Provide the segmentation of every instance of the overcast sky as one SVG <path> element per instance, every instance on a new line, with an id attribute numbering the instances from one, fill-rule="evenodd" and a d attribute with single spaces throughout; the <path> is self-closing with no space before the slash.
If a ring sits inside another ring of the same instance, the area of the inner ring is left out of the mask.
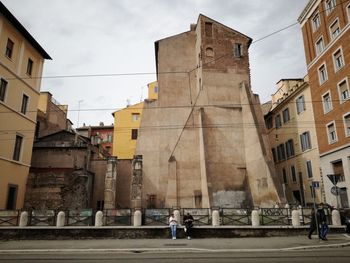
<path id="1" fill-rule="evenodd" d="M 195 23 L 200 13 L 253 38 L 253 41 L 296 22 L 296 20 L 309 0 L 147 0 L 137 1 L 126 0 L 1 0 L 43 47 L 54 60 L 45 62 L 43 76 L 60 76 L 141 72 L 155 72 L 154 41 L 189 30 L 190 23 Z M 51 92 L 56 100 L 69 106 L 69 117 L 76 127 L 78 120 L 78 109 L 80 104 L 79 124 L 96 125 L 101 121 L 108 125 L 113 124 L 112 111 L 125 107 L 128 99 L 133 104 L 138 102 L 147 95 L 147 83 L 157 80 L 155 75 L 144 75 L 140 76 L 86 77 L 44 79 L 40 90 Z M 268 101 L 276 89 L 275 83 L 282 78 L 298 78 L 306 76 L 305 56 L 300 28 L 299 24 L 250 46 L 250 60 L 252 84 L 252 90 L 259 95 L 262 103 Z"/>

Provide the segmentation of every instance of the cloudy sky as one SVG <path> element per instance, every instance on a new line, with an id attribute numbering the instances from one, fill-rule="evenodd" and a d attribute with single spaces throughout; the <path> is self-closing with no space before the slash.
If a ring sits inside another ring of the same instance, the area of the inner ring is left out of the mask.
<path id="1" fill-rule="evenodd" d="M 80 105 L 79 124 L 96 125 L 101 121 L 108 125 L 114 122 L 110 112 L 126 106 L 128 99 L 133 105 L 146 97 L 148 83 L 155 80 L 156 75 L 106 76 L 95 76 L 83 77 L 78 75 L 99 75 L 123 73 L 155 72 L 154 41 L 189 30 L 190 23 L 195 23 L 199 14 L 201 13 L 251 37 L 254 41 L 296 22 L 308 0 L 178 0 L 32 0 L 1 0 L 7 7 L 36 39 L 52 57 L 53 61 L 46 61 L 43 76 L 56 78 L 44 78 L 41 90 L 51 92 L 56 100 L 63 104 L 69 105 L 69 117 L 76 127 L 78 120 L 78 110 Z M 251 45 L 250 52 L 250 60 L 253 91 L 260 95 L 261 102 L 267 102 L 276 88 L 275 83 L 282 78 L 302 78 L 306 73 L 305 59 L 300 26 L 296 25 L 290 28 Z"/>

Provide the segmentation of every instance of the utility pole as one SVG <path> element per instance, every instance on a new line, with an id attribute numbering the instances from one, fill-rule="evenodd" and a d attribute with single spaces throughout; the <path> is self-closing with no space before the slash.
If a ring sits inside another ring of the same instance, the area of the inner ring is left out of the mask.
<path id="1" fill-rule="evenodd" d="M 82 101 L 83 103 L 83 100 L 79 100 L 78 103 L 78 113 L 77 124 L 77 128 L 79 128 L 79 124 L 80 112 L 80 105 Z"/>

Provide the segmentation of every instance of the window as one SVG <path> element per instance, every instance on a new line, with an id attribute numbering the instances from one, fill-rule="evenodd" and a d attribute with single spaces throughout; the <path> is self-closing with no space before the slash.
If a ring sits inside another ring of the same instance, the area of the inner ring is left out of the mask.
<path id="1" fill-rule="evenodd" d="M 322 36 L 316 43 L 316 55 L 317 55 L 321 54 L 324 49 L 324 44 Z"/>
<path id="2" fill-rule="evenodd" d="M 329 92 L 327 93 L 326 94 L 322 96 L 323 105 L 323 109 L 325 114 L 331 111 L 332 109 L 332 103 L 330 94 Z"/>
<path id="3" fill-rule="evenodd" d="M 132 113 L 132 120 L 134 121 L 138 121 L 140 117 L 140 114 L 138 113 Z"/>
<path id="4" fill-rule="evenodd" d="M 348 24 L 350 21 L 350 5 L 347 6 L 348 20 Z"/>
<path id="5" fill-rule="evenodd" d="M 31 76 L 32 74 L 33 65 L 33 61 L 29 58 L 28 60 L 26 73 Z"/>
<path id="6" fill-rule="evenodd" d="M 1 78 L 0 85 L 0 101 L 4 101 L 5 99 L 5 98 L 7 87 L 8 82 L 5 80 Z"/>
<path id="7" fill-rule="evenodd" d="M 317 13 L 313 16 L 312 21 L 312 26 L 314 33 L 320 26 L 320 18 L 319 13 Z"/>
<path id="8" fill-rule="evenodd" d="M 340 33 L 339 19 L 337 19 L 331 24 L 330 29 L 330 31 L 331 39 L 335 39 Z"/>
<path id="9" fill-rule="evenodd" d="M 312 165 L 311 161 L 307 161 L 306 163 L 307 169 L 308 178 L 312 178 L 313 176 L 312 169 Z"/>
<path id="10" fill-rule="evenodd" d="M 241 57 L 242 55 L 242 44 L 238 43 L 234 43 L 234 57 Z"/>
<path id="11" fill-rule="evenodd" d="M 209 47 L 207 49 L 206 47 L 205 53 L 206 57 L 210 57 L 210 58 L 214 57 L 214 53 L 213 48 Z"/>
<path id="12" fill-rule="evenodd" d="M 154 93 L 158 93 L 158 86 L 154 86 Z"/>
<path id="13" fill-rule="evenodd" d="M 23 137 L 19 135 L 16 135 L 15 145 L 14 150 L 13 156 L 13 160 L 19 161 L 20 157 L 20 154 L 22 145 Z"/>
<path id="14" fill-rule="evenodd" d="M 287 184 L 287 176 L 286 171 L 283 167 L 282 173 L 283 179 L 283 183 L 286 184 Z"/>
<path id="15" fill-rule="evenodd" d="M 276 114 L 275 121 L 275 125 L 276 129 L 278 129 L 282 126 L 281 117 L 279 113 L 277 116 Z"/>
<path id="16" fill-rule="evenodd" d="M 13 50 L 14 46 L 14 42 L 12 40 L 8 39 L 7 42 L 5 54 L 8 58 L 12 58 Z"/>
<path id="17" fill-rule="evenodd" d="M 326 14 L 328 14 L 335 8 L 336 4 L 336 0 L 328 0 L 328 2 L 327 0 L 325 4 L 326 6 Z"/>
<path id="18" fill-rule="evenodd" d="M 266 116 L 265 122 L 267 129 L 271 129 L 273 127 L 273 123 L 272 118 L 273 117 L 269 116 L 267 118 Z"/>
<path id="19" fill-rule="evenodd" d="M 131 132 L 131 138 L 132 140 L 136 140 L 138 136 L 138 129 L 132 129 Z"/>
<path id="20" fill-rule="evenodd" d="M 18 187 L 17 185 L 8 185 L 7 201 L 6 206 L 6 210 L 15 210 L 16 208 L 17 195 Z"/>
<path id="21" fill-rule="evenodd" d="M 110 150 L 111 152 L 111 147 L 110 146 L 106 146 L 105 148 L 106 152 L 110 154 L 111 153 Z"/>
<path id="22" fill-rule="evenodd" d="M 205 22 L 205 33 L 206 37 L 212 37 L 212 23 L 208 22 Z"/>
<path id="23" fill-rule="evenodd" d="M 285 143 L 286 147 L 286 152 L 287 158 L 288 158 L 292 156 L 294 156 L 295 152 L 294 154 L 294 144 L 292 139 L 289 140 Z"/>
<path id="24" fill-rule="evenodd" d="M 344 65 L 344 61 L 341 49 L 338 49 L 333 55 L 333 59 L 335 71 L 336 72 L 341 69 Z"/>
<path id="25" fill-rule="evenodd" d="M 272 153 L 274 162 L 276 162 L 277 161 L 277 157 L 275 148 L 273 148 L 271 149 Z"/>
<path id="26" fill-rule="evenodd" d="M 113 140 L 113 134 L 107 134 L 107 142 L 112 142 Z"/>
<path id="27" fill-rule="evenodd" d="M 287 108 L 283 110 L 283 122 L 285 123 L 289 121 L 290 120 L 289 109 L 290 108 Z"/>
<path id="28" fill-rule="evenodd" d="M 327 127 L 328 140 L 329 144 L 333 143 L 337 141 L 337 137 L 335 127 L 335 125 L 333 121 L 332 123 L 328 124 Z"/>
<path id="29" fill-rule="evenodd" d="M 348 84 L 347 79 L 345 79 L 339 83 L 338 86 L 339 97 L 340 99 L 340 103 L 344 103 L 345 101 L 349 99 L 349 88 Z"/>
<path id="30" fill-rule="evenodd" d="M 315 191 L 312 185 L 308 186 L 310 187 L 311 196 L 312 198 L 317 197 L 315 195 Z"/>
<path id="31" fill-rule="evenodd" d="M 304 111 L 305 111 L 306 107 L 305 109 L 305 105 L 304 96 L 303 95 L 301 96 L 296 99 L 296 103 L 297 113 L 299 114 Z"/>
<path id="32" fill-rule="evenodd" d="M 307 149 L 311 149 L 311 145 L 310 134 L 307 130 L 307 132 L 305 132 L 300 135 L 301 147 L 301 148 L 303 152 L 307 150 Z"/>
<path id="33" fill-rule="evenodd" d="M 321 84 L 323 84 L 326 80 L 327 82 L 328 77 L 327 73 L 326 66 L 327 65 L 323 64 L 318 68 L 319 82 Z"/>
<path id="34" fill-rule="evenodd" d="M 28 103 L 29 97 L 27 95 L 23 94 L 22 100 L 21 113 L 26 114 L 27 110 Z"/>
<path id="35" fill-rule="evenodd" d="M 350 113 L 347 113 L 347 114 L 343 116 L 345 131 L 345 133 L 346 137 L 350 136 Z"/>
<path id="36" fill-rule="evenodd" d="M 296 183 L 295 182 L 297 181 L 296 172 L 295 166 L 291 166 L 291 174 L 292 182 Z"/>
<path id="37" fill-rule="evenodd" d="M 278 161 L 281 161 L 286 159 L 284 144 L 279 144 L 281 145 L 277 146 L 277 155 Z"/>

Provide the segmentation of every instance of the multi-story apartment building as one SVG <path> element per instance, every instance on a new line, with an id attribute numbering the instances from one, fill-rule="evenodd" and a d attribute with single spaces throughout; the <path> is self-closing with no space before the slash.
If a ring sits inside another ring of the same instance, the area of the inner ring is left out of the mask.
<path id="1" fill-rule="evenodd" d="M 138 133 L 141 121 L 141 117 L 143 109 L 144 101 L 136 104 L 128 106 L 124 108 L 113 113 L 112 114 L 115 120 L 114 123 L 113 146 L 113 156 L 117 156 L 119 160 L 120 159 L 125 159 L 132 160 L 135 153 L 136 145 Z"/>
<path id="2" fill-rule="evenodd" d="M 305 53 L 314 112 L 314 117 L 316 121 L 316 128 L 320 157 L 320 165 L 324 180 L 325 190 L 325 194 L 327 202 L 336 207 L 348 207 L 350 196 L 350 155 L 350 0 L 310 0 L 300 16 L 298 20 L 301 26 L 304 42 Z"/>
<path id="3" fill-rule="evenodd" d="M 322 201 L 323 187 L 323 181 L 320 176 L 319 163 L 319 155 L 315 124 L 313 121 L 313 110 L 311 102 L 311 95 L 307 77 L 304 79 L 282 79 L 277 84 L 277 91 L 272 95 L 271 108 L 265 116 L 265 121 L 269 136 L 269 140 L 277 173 L 280 177 L 283 184 L 283 190 L 285 198 L 288 203 L 305 205 L 312 204 L 314 200 L 314 192 L 316 202 Z M 312 182 L 319 182 L 320 188 L 312 188 Z"/>
<path id="4" fill-rule="evenodd" d="M 0 2 L 0 114 L 0 205 L 0 209 L 18 209 L 23 207 L 25 191 L 29 168 L 31 163 L 32 149 L 36 124 L 37 109 L 40 92 L 40 88 L 44 59 L 52 59 L 48 54 L 30 34 L 8 9 Z"/>
<path id="5" fill-rule="evenodd" d="M 113 139 L 114 125 L 106 125 L 102 122 L 97 126 L 85 126 L 77 128 L 76 131 L 80 134 L 91 139 L 91 143 L 96 146 L 101 147 L 105 154 L 112 155 L 113 151 Z"/>

